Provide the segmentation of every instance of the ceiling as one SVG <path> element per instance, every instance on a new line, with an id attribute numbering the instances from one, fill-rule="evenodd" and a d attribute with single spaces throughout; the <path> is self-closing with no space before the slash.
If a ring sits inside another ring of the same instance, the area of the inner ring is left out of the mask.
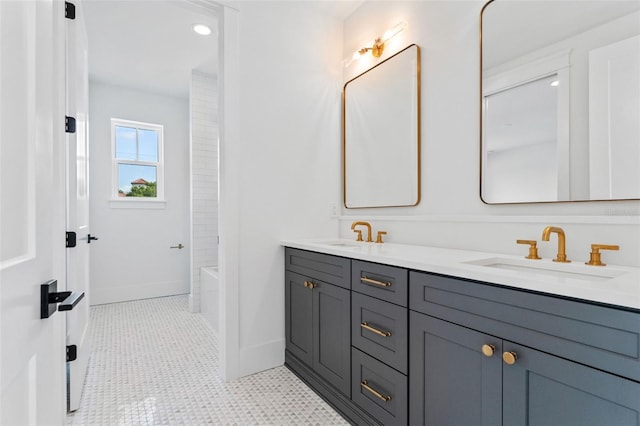
<path id="1" fill-rule="evenodd" d="M 218 60 L 217 19 L 215 13 L 195 6 L 183 0 L 86 0 L 82 3 L 86 23 L 89 49 L 89 75 L 91 80 L 174 96 L 188 97 L 190 76 L 193 69 L 212 74 L 217 74 Z M 214 30 L 210 36 L 199 36 L 191 29 L 195 23 L 205 23 Z"/>
<path id="2" fill-rule="evenodd" d="M 182 97 L 188 97 L 191 69 L 217 75 L 218 61 L 218 21 L 214 12 L 195 5 L 203 2 L 184 0 L 84 0 L 83 6 L 89 45 L 89 75 L 92 80 L 142 90 Z M 320 0 L 307 3 L 321 12 L 342 20 L 354 12 L 366 0 Z M 193 33 L 192 26 L 196 23 L 205 23 L 214 30 L 211 36 L 201 36 Z"/>
<path id="3" fill-rule="evenodd" d="M 338 19 L 343 20 L 349 16 L 367 0 L 321 0 L 319 1 L 314 1 L 313 4 L 316 8 Z"/>

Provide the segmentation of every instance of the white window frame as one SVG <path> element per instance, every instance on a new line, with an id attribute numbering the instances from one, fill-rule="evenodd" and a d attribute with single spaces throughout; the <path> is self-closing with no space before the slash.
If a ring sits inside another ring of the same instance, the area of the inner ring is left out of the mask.
<path id="1" fill-rule="evenodd" d="M 112 162 L 111 207 L 136 207 L 159 208 L 159 204 L 165 204 L 164 191 L 165 187 L 164 182 L 164 126 L 160 124 L 142 122 L 115 118 L 111 118 L 111 158 Z M 155 131 L 158 133 L 158 161 L 154 162 L 135 160 L 125 160 L 116 158 L 116 126 L 125 127 Z M 125 164 L 149 166 L 155 166 L 157 174 L 156 189 L 156 197 L 120 197 L 118 194 L 119 189 L 118 168 L 118 164 Z"/>

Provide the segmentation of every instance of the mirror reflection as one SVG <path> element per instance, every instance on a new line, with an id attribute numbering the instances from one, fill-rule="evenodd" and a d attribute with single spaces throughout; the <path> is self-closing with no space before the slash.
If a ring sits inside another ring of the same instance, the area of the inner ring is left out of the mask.
<path id="1" fill-rule="evenodd" d="M 640 199 L 640 66 L 640 1 L 556 1 L 552 2 L 492 0 L 484 8 L 482 14 L 482 81 L 481 196 L 485 203 L 505 203 L 627 199 Z"/>
<path id="2" fill-rule="evenodd" d="M 420 170 L 419 147 L 420 140 L 419 113 L 419 47 L 412 45 L 345 84 L 343 95 L 344 181 L 344 201 L 347 208 L 412 206 L 418 204 L 420 197 Z"/>

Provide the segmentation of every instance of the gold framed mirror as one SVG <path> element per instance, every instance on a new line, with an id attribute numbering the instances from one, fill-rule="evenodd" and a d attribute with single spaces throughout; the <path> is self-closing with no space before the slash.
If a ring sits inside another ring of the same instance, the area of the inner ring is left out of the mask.
<path id="1" fill-rule="evenodd" d="M 640 199 L 640 57 L 640 2 L 611 0 L 580 1 L 490 0 L 483 8 L 481 14 L 481 66 L 480 197 L 488 204 Z"/>
<path id="2" fill-rule="evenodd" d="M 420 202 L 420 48 L 413 44 L 347 82 L 343 90 L 343 166 L 344 204 L 346 208 L 389 207 L 414 206 Z"/>

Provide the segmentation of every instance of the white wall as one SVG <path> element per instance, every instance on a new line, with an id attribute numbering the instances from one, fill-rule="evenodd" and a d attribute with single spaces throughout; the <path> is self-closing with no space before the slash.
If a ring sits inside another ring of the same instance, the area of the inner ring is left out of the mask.
<path id="1" fill-rule="evenodd" d="M 640 266 L 639 202 L 533 204 L 492 206 L 483 204 L 479 196 L 479 48 L 478 21 L 483 1 L 366 2 L 343 25 L 336 19 L 320 14 L 311 2 L 237 2 L 238 13 L 225 11 L 225 23 L 239 30 L 224 30 L 228 50 L 238 51 L 237 64 L 226 65 L 225 87 L 237 88 L 237 93 L 223 93 L 225 122 L 220 150 L 221 166 L 221 296 L 226 302 L 222 323 L 223 341 L 229 346 L 222 355 L 227 379 L 281 365 L 284 359 L 284 292 L 283 249 L 279 245 L 280 239 L 342 236 L 353 238 L 349 227 L 354 218 L 370 220 L 376 229 L 389 230 L 388 241 L 519 254 L 524 248 L 515 244 L 517 238 L 539 239 L 545 225 L 554 224 L 566 228 L 568 256 L 585 260 L 590 242 L 621 244 L 621 252 L 604 253 L 605 262 Z M 337 221 L 329 216 L 329 203 L 342 204 L 341 183 L 341 90 L 344 83 L 378 61 L 366 60 L 343 70 L 342 60 L 402 19 L 409 23 L 409 28 L 391 43 L 380 61 L 410 43 L 417 43 L 422 49 L 422 129 L 423 201 L 415 208 L 341 210 L 342 215 Z M 541 244 L 540 251 L 547 258 L 555 254 L 555 241 Z"/>
<path id="2" fill-rule="evenodd" d="M 219 134 L 218 115 L 218 89 L 216 76 L 193 70 L 191 79 L 190 98 L 191 135 L 190 141 L 191 187 L 191 288 L 190 308 L 194 312 L 199 312 L 201 299 L 200 268 L 218 265 L 218 248 L 217 244 L 218 228 L 218 138 Z M 213 309 L 217 312 L 217 307 L 207 307 Z"/>
<path id="3" fill-rule="evenodd" d="M 403 20 L 408 21 L 408 29 L 395 38 L 379 60 L 368 57 L 344 70 L 344 82 L 412 42 L 421 46 L 422 72 L 422 201 L 418 206 L 410 208 L 342 210 L 340 232 L 343 237 L 354 238 L 349 226 L 354 219 L 370 220 L 376 230 L 388 230 L 387 241 L 498 252 L 509 254 L 527 254 L 514 241 L 520 238 L 540 240 L 543 227 L 551 224 L 562 226 L 567 234 L 567 255 L 576 261 L 587 261 L 591 243 L 620 244 L 620 252 L 605 252 L 606 263 L 640 266 L 640 201 L 628 201 L 508 205 L 484 205 L 479 197 L 479 15 L 484 1 L 435 1 L 413 2 L 370 1 L 365 3 L 345 21 L 344 56 L 372 41 L 388 28 Z M 547 257 L 555 256 L 556 242 L 539 243 L 541 255 Z"/>
<path id="4" fill-rule="evenodd" d="M 182 250 L 168 248 L 179 243 L 189 244 L 189 100 L 158 95 L 90 81 L 89 101 L 90 127 L 90 153 L 91 157 L 90 182 L 91 201 L 90 214 L 93 233 L 100 239 L 91 244 L 91 285 L 92 304 L 97 304 L 185 293 L 189 293 L 189 246 Z M 164 125 L 165 193 L 166 203 L 150 206 L 155 208 L 114 208 L 123 206 L 111 201 L 111 139 L 110 118 L 118 118 Z"/>
<path id="5" fill-rule="evenodd" d="M 280 244 L 282 238 L 337 236 L 337 221 L 329 217 L 328 202 L 339 203 L 340 193 L 340 112 L 342 24 L 339 20 L 325 15 L 315 9 L 312 2 L 237 2 L 237 33 L 225 30 L 224 35 L 239 53 L 237 66 L 224 82 L 237 88 L 237 92 L 225 94 L 225 120 L 237 124 L 224 130 L 220 148 L 221 162 L 220 234 L 222 297 L 234 303 L 224 305 L 223 340 L 228 347 L 222 357 L 227 366 L 225 376 L 231 378 L 280 365 L 284 362 L 284 251 Z M 225 14 L 225 26 L 231 23 Z"/>

